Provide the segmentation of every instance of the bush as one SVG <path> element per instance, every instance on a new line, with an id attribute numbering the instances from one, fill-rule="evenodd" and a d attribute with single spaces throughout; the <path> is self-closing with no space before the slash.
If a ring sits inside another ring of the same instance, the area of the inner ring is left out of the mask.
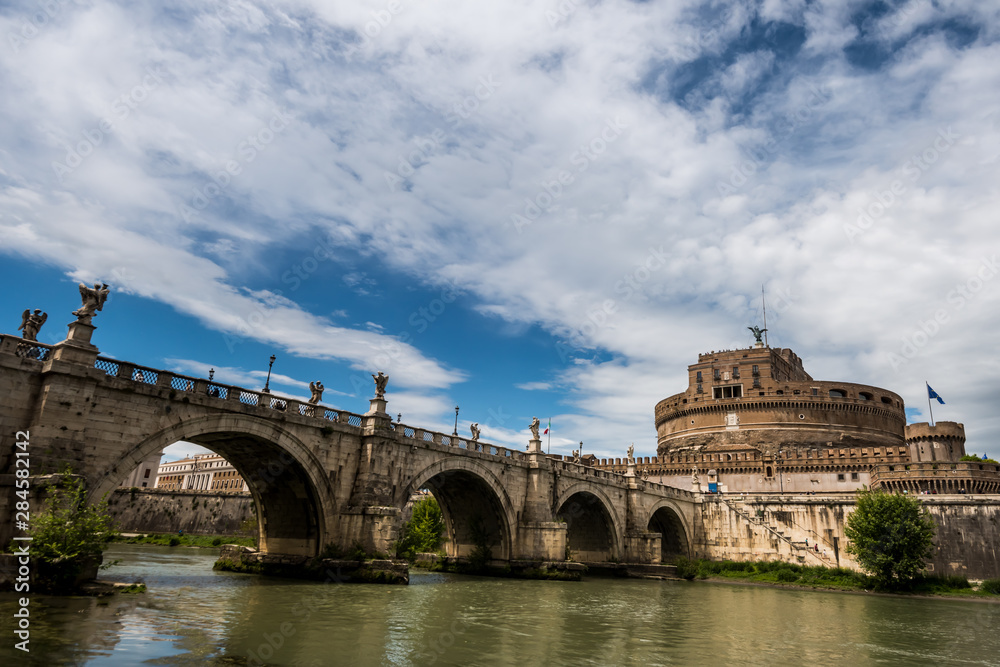
<path id="1" fill-rule="evenodd" d="M 443 517 L 439 504 L 433 496 L 428 496 L 416 503 L 413 507 L 411 520 L 403 525 L 401 538 L 395 545 L 395 556 L 413 561 L 416 553 L 433 553 L 441 546 L 445 529 Z"/>
<path id="2" fill-rule="evenodd" d="M 982 582 L 979 588 L 980 591 L 995 595 L 1000 595 L 1000 579 L 989 579 Z"/>
<path id="3" fill-rule="evenodd" d="M 104 545 L 117 534 L 106 501 L 93 505 L 87 505 L 83 478 L 70 476 L 68 468 L 62 480 L 52 488 L 40 512 L 35 515 L 30 533 L 32 538 L 31 549 L 32 556 L 46 573 L 49 583 L 41 586 L 61 592 L 73 587 L 78 577 L 87 565 L 101 562 Z"/>
<path id="4" fill-rule="evenodd" d="M 792 570 L 788 568 L 782 568 L 777 571 L 776 579 L 780 582 L 793 582 L 799 580 L 799 574 Z"/>
<path id="5" fill-rule="evenodd" d="M 905 495 L 890 494 L 880 491 L 859 491 L 857 498 L 857 508 L 847 519 L 845 533 L 851 542 L 847 545 L 847 552 L 854 555 L 861 567 L 871 574 L 877 587 L 893 589 L 905 588 L 924 567 L 924 562 L 931 556 L 934 521 L 922 507 L 919 499 Z"/>
<path id="6" fill-rule="evenodd" d="M 171 536 L 173 537 L 170 537 L 168 545 L 172 547 L 177 546 L 181 543 L 181 539 L 180 538 L 176 536 Z"/>
<path id="7" fill-rule="evenodd" d="M 692 580 L 698 575 L 698 563 L 690 560 L 684 557 L 681 557 L 674 561 L 677 576 L 688 580 Z"/>

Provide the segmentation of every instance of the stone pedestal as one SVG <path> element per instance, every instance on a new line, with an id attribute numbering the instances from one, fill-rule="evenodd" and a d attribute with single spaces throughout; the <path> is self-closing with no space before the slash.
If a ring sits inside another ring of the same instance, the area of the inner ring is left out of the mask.
<path id="1" fill-rule="evenodd" d="M 93 332 L 96 328 L 94 325 L 77 320 L 72 322 L 68 326 L 68 338 L 54 346 L 52 359 L 88 365 L 93 365 L 99 352 L 98 348 L 90 342 Z"/>
<path id="2" fill-rule="evenodd" d="M 629 458 L 627 461 L 627 469 L 625 475 L 627 477 L 636 477 L 636 462 L 634 458 Z"/>
<path id="3" fill-rule="evenodd" d="M 528 445 L 527 453 L 535 454 L 539 454 L 543 453 L 541 439 L 530 439 Z"/>
<path id="4" fill-rule="evenodd" d="M 383 398 L 377 397 L 370 399 L 370 408 L 366 415 L 386 415 L 387 401 Z"/>

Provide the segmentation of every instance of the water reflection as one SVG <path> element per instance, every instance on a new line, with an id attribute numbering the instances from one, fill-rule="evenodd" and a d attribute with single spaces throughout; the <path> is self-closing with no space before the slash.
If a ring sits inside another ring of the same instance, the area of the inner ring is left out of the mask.
<path id="1" fill-rule="evenodd" d="M 214 552 L 118 544 L 110 556 L 125 561 L 107 576 L 145 580 L 151 591 L 143 596 L 119 596 L 107 602 L 86 598 L 33 598 L 31 656 L 37 664 L 134 665 L 138 664 L 415 665 L 768 665 L 839 664 L 929 665 L 952 664 L 1000 665 L 1000 606 L 995 605 L 678 582 L 594 579 L 579 583 L 505 580 L 414 572 L 408 587 L 287 581 L 211 571 Z M 9 644 L 0 647 L 0 664 L 22 664 L 24 656 Z M 0 612 L 8 619 L 15 608 L 14 595 L 0 596 Z"/>

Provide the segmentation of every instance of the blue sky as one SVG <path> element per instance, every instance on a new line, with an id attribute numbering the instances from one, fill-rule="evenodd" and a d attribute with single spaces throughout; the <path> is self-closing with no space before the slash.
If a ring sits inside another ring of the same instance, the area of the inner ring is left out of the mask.
<path id="1" fill-rule="evenodd" d="M 64 0 L 46 5 L 13 1 L 0 8 L 0 276 L 16 288 L 0 303 L 3 331 L 14 333 L 24 307 L 50 313 L 41 340 L 61 339 L 78 299 L 75 282 L 103 280 L 116 291 L 96 322 L 95 342 L 104 354 L 197 375 L 215 367 L 220 381 L 262 387 L 270 354 L 277 356 L 271 383 L 277 393 L 307 397 L 309 381 L 322 380 L 327 404 L 363 413 L 377 369 L 389 374 L 389 410 L 410 424 L 451 432 L 458 404 L 460 432 L 477 420 L 487 440 L 523 448 L 531 416 L 553 420 L 552 449 L 621 456 L 632 441 L 639 455 L 655 454 L 654 403 L 685 388 L 686 367 L 702 352 L 750 345 L 748 325 L 760 323 L 760 286 L 767 288 L 770 343 L 795 349 L 814 378 L 872 383 L 902 394 L 912 421 L 926 420 L 925 379 L 947 400 L 934 417 L 966 423 L 970 450 L 997 455 L 1000 297 L 996 276 L 1000 82 L 997 2 L 508 2 L 485 5 L 453 1 L 128 3 Z"/>

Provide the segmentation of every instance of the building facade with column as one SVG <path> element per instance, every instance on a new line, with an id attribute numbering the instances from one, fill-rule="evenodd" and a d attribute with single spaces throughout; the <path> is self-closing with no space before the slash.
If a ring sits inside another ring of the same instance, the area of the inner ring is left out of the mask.
<path id="1" fill-rule="evenodd" d="M 155 488 L 167 490 L 188 490 L 239 493 L 249 493 L 249 489 L 240 474 L 226 459 L 216 454 L 206 454 L 164 463 L 159 466 Z"/>

